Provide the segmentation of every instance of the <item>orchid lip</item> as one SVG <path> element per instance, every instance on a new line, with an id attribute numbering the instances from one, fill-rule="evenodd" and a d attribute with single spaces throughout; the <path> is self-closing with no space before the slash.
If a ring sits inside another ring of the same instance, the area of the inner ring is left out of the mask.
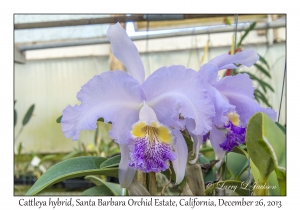
<path id="1" fill-rule="evenodd" d="M 130 150 L 130 157 L 129 166 L 147 173 L 150 172 L 160 172 L 166 170 L 169 166 L 168 162 L 176 159 L 176 154 L 172 150 L 171 144 L 173 140 L 173 137 L 169 128 L 163 125 L 156 121 L 152 121 L 149 125 L 144 121 L 139 121 L 132 126 L 132 132 L 131 130 L 132 138 L 132 142 L 129 146 Z"/>
<path id="2" fill-rule="evenodd" d="M 225 151 L 232 151 L 232 150 L 234 147 L 239 145 L 245 143 L 246 128 L 239 127 L 234 125 L 230 120 L 228 124 L 229 125 L 224 125 L 224 128 L 228 128 L 228 131 L 226 135 L 226 138 L 223 143 L 220 144 L 220 147 Z"/>

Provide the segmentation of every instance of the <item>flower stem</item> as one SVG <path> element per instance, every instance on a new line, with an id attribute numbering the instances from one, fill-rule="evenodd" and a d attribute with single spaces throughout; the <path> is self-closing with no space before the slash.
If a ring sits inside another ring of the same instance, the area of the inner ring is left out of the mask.
<path id="1" fill-rule="evenodd" d="M 151 196 L 153 196 L 157 195 L 157 189 L 156 180 L 156 176 L 155 172 L 150 172 L 149 175 L 149 191 Z"/>
<path id="2" fill-rule="evenodd" d="M 146 188 L 147 188 L 146 179 L 146 173 L 144 173 L 141 171 L 137 171 L 137 177 L 138 183 L 139 181 L 142 185 L 143 186 Z"/>

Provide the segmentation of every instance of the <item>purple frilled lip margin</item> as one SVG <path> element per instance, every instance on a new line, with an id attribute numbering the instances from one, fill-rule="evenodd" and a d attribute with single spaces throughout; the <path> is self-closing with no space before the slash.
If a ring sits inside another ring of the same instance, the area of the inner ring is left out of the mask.
<path id="1" fill-rule="evenodd" d="M 263 111 L 275 120 L 276 114 L 272 109 L 263 108 L 254 100 L 252 82 L 247 74 L 240 74 L 223 78 L 218 81 L 218 71 L 222 69 L 237 68 L 234 64 L 238 64 L 249 67 L 255 63 L 259 58 L 254 50 L 246 50 L 233 56 L 224 54 L 213 59 L 202 66 L 198 72 L 180 65 L 159 68 L 145 80 L 145 74 L 144 67 L 136 47 L 119 23 L 108 27 L 107 36 L 111 43 L 112 52 L 124 65 L 127 69 L 128 73 L 119 70 L 106 72 L 95 76 L 84 85 L 78 93 L 77 97 L 81 104 L 73 107 L 69 105 L 63 111 L 63 116 L 61 122 L 63 134 L 67 137 L 77 141 L 81 130 L 96 130 L 96 123 L 98 118 L 102 117 L 105 122 L 112 122 L 112 128 L 109 134 L 120 146 L 121 156 L 119 167 L 119 179 L 121 187 L 128 187 L 132 181 L 136 170 L 160 172 L 167 169 L 170 160 L 176 174 L 176 182 L 179 183 L 183 180 L 188 156 L 188 148 L 180 131 L 186 129 L 193 138 L 194 144 L 195 162 L 197 158 L 200 146 L 203 141 L 203 136 L 210 132 L 210 140 L 218 158 L 222 158 L 225 152 L 220 146 L 226 139 L 226 134 L 216 128 L 229 122 L 227 115 L 232 112 L 238 113 L 241 125 L 245 127 L 249 119 L 255 112 Z"/>

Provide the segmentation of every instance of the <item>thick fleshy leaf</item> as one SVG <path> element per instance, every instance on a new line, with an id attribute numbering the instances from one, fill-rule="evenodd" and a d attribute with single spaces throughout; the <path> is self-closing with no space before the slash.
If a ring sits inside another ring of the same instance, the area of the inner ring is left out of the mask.
<path id="1" fill-rule="evenodd" d="M 135 169 L 128 166 L 130 156 L 129 155 L 130 150 L 129 149 L 128 145 L 120 145 L 121 156 L 121 160 L 119 166 L 119 181 L 122 188 L 127 188 L 131 183 L 133 179 L 136 172 L 136 170 Z"/>
<path id="2" fill-rule="evenodd" d="M 96 129 L 96 122 L 98 118 L 103 117 L 105 122 L 113 122 L 112 130 L 110 131 L 110 135 L 114 140 L 120 144 L 126 144 L 127 142 L 128 133 L 131 129 L 132 124 L 138 121 L 138 115 L 143 99 L 143 92 L 139 83 L 133 78 L 126 73 L 121 71 L 114 71 L 110 72 L 105 72 L 99 75 L 95 76 L 83 86 L 77 96 L 82 105 L 76 105 L 73 107 L 69 105 L 64 109 L 61 123 L 63 132 L 67 138 L 73 138 L 73 140 L 77 140 L 81 130 L 92 130 Z"/>
<path id="3" fill-rule="evenodd" d="M 100 157 L 87 156 L 85 157 L 79 157 L 66 160 L 59 163 L 53 166 L 46 171 L 34 184 L 27 192 L 26 195 L 34 195 L 38 193 L 42 190 L 49 186 L 61 181 L 64 180 L 76 177 L 80 177 L 90 175 L 107 175 L 117 177 L 117 168 L 107 168 L 101 169 L 99 168 L 102 162 L 106 160 L 106 158 Z"/>
<path id="4" fill-rule="evenodd" d="M 217 129 L 214 125 L 211 131 L 210 130 L 210 135 L 209 139 L 214 150 L 216 157 L 216 159 L 221 160 L 224 156 L 226 152 L 220 147 L 220 144 L 226 139 L 226 135 L 225 132 L 222 131 Z"/>
<path id="5" fill-rule="evenodd" d="M 205 183 L 207 182 L 211 182 L 215 180 L 215 169 L 211 163 L 204 155 L 200 154 L 198 160 L 199 164 L 200 163 L 203 173 L 204 177 L 204 181 Z M 204 165 L 210 165 L 210 167 L 209 168 Z"/>
<path id="6" fill-rule="evenodd" d="M 286 192 L 286 141 L 284 133 L 280 130 L 272 120 L 265 114 L 260 112 L 253 115 L 249 122 L 247 129 L 246 139 L 246 143 L 248 151 L 252 161 L 258 169 L 260 174 L 259 180 L 262 184 L 266 183 L 270 181 L 271 173 L 275 171 L 280 189 L 280 194 L 285 196 Z M 263 195 L 269 193 L 265 190 L 259 190 L 255 193 L 258 195 Z M 273 181 L 275 184 L 277 182 Z"/>
<path id="7" fill-rule="evenodd" d="M 254 89 L 252 86 L 252 82 L 247 74 L 238 74 L 234 76 L 229 76 L 225 77 L 216 83 L 215 83 L 214 87 L 224 96 L 228 99 L 230 104 L 231 104 L 237 107 L 235 109 L 240 117 L 240 121 L 242 125 L 246 125 L 251 116 L 257 112 L 263 112 L 270 116 L 275 122 L 276 118 L 276 112 L 270 108 L 264 108 L 259 105 L 254 99 Z"/>
<path id="8" fill-rule="evenodd" d="M 249 154 L 251 158 L 260 171 L 262 175 L 267 176 L 273 169 L 273 165 L 280 176 L 279 172 L 282 172 L 284 177 L 286 172 L 286 142 L 284 133 L 282 132 L 270 118 L 263 113 L 257 113 L 250 119 L 247 129 L 246 142 Z M 265 165 L 268 159 L 269 163 L 267 168 Z M 261 161 L 265 159 L 266 161 Z"/>
<path id="9" fill-rule="evenodd" d="M 207 93 L 199 76 L 196 72 L 190 69 L 187 69 L 183 66 L 172 66 L 168 67 L 163 67 L 157 70 L 151 75 L 148 78 L 142 86 L 144 90 L 147 99 L 147 103 L 155 112 L 160 123 L 178 128 L 182 121 L 180 116 L 186 119 L 186 126 L 189 132 L 196 135 L 205 135 L 211 128 L 212 118 L 215 114 L 213 104 L 207 96 Z"/>
<path id="10" fill-rule="evenodd" d="M 115 156 L 110 158 L 103 162 L 100 166 L 100 168 L 106 168 L 119 166 L 120 161 L 121 159 L 121 155 L 117 155 Z"/>
<path id="11" fill-rule="evenodd" d="M 102 185 L 101 184 L 106 186 L 115 196 L 122 195 L 122 189 L 119 184 L 108 182 L 105 181 L 95 176 L 89 175 L 91 176 L 86 176 L 85 179 L 91 180 L 98 185 Z"/>
<path id="12" fill-rule="evenodd" d="M 142 84 L 144 82 L 145 78 L 145 74 L 144 67 L 139 55 L 138 51 L 136 47 L 130 38 L 129 38 L 124 29 L 119 23 L 115 23 L 117 24 L 110 26 L 107 32 L 107 36 L 111 43 L 111 45 L 112 51 L 116 58 L 118 58 L 126 67 L 130 74 Z"/>
<path id="13" fill-rule="evenodd" d="M 275 171 L 271 172 L 268 178 L 268 184 L 270 187 L 266 195 L 280 195 L 278 183 L 277 178 Z M 261 187 L 263 184 L 261 181 L 260 173 L 259 170 L 253 162 L 251 158 L 250 159 L 250 165 L 251 173 L 254 179 L 255 183 L 258 183 Z M 245 156 L 247 159 L 248 161 L 249 155 L 244 149 L 243 149 L 239 146 L 238 146 L 234 148 L 232 152 L 240 154 Z M 257 193 L 257 189 L 260 187 L 256 187 L 258 188 L 252 192 L 254 193 L 253 194 Z M 249 168 L 249 165 L 248 166 Z"/>
<path id="14" fill-rule="evenodd" d="M 248 167 L 248 161 L 246 156 L 233 152 L 229 152 L 227 155 L 226 160 L 226 166 L 231 174 L 233 179 L 239 180 L 239 178 L 242 174 Z"/>
<path id="15" fill-rule="evenodd" d="M 99 185 L 101 186 L 95 186 L 86 190 L 81 193 L 82 196 L 110 196 L 114 195 L 108 187 L 104 185 Z"/>
<path id="16" fill-rule="evenodd" d="M 275 123 L 286 136 L 286 127 L 277 122 L 275 122 Z"/>
<path id="17" fill-rule="evenodd" d="M 172 160 L 174 170 L 176 174 L 176 183 L 179 184 L 183 180 L 185 173 L 186 166 L 188 158 L 188 149 L 185 141 L 180 131 L 176 130 L 171 131 L 173 132 L 175 138 L 174 141 L 174 146 L 175 152 L 177 156 L 175 160 L 173 162 Z"/>

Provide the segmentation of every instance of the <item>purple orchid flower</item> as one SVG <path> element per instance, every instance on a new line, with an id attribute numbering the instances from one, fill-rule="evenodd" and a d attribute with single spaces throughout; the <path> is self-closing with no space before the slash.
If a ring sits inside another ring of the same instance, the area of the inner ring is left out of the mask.
<path id="1" fill-rule="evenodd" d="M 276 112 L 270 108 L 264 108 L 259 105 L 257 101 L 254 100 L 254 88 L 248 74 L 243 74 L 241 73 L 234 76 L 227 76 L 219 80 L 218 79 L 218 71 L 224 69 L 232 69 L 239 68 L 243 66 L 251 67 L 259 58 L 255 50 L 250 49 L 234 55 L 223 54 L 214 58 L 207 63 L 201 66 L 198 73 L 202 78 L 209 95 L 214 104 L 216 113 L 213 122 L 212 128 L 209 134 L 209 138 L 216 155 L 216 159 L 222 159 L 226 151 L 230 151 L 235 145 L 245 142 L 245 128 L 251 116 L 257 112 L 265 112 L 271 119 L 276 120 Z M 194 143 L 194 153 L 196 153 L 196 157 L 192 162 L 192 163 L 196 161 L 199 151 L 199 149 L 203 141 L 203 136 L 199 136 L 193 135 Z M 238 116 L 239 123 L 232 124 L 228 115 L 230 113 Z M 238 67 L 234 64 L 240 64 L 240 66 Z"/>
<path id="2" fill-rule="evenodd" d="M 77 141 L 81 130 L 95 130 L 97 118 L 103 117 L 105 122 L 112 122 L 112 128 L 109 134 L 120 146 L 121 156 L 119 167 L 119 179 L 121 187 L 125 188 L 129 186 L 137 169 L 148 173 L 149 171 L 158 172 L 168 169 L 168 162 L 172 161 L 176 176 L 176 182 L 180 183 L 184 177 L 188 154 L 187 146 L 179 129 L 186 128 L 192 135 L 203 135 L 211 130 L 212 120 L 215 113 L 213 104 L 209 98 L 201 80 L 200 74 L 191 69 L 176 65 L 158 69 L 145 80 L 145 71 L 136 47 L 119 23 L 108 28 L 107 36 L 111 43 L 113 53 L 125 66 L 130 74 L 123 71 L 109 71 L 95 76 L 83 86 L 77 95 L 80 105 L 68 106 L 63 110 L 63 116 L 61 122 L 63 134 L 67 137 Z"/>

